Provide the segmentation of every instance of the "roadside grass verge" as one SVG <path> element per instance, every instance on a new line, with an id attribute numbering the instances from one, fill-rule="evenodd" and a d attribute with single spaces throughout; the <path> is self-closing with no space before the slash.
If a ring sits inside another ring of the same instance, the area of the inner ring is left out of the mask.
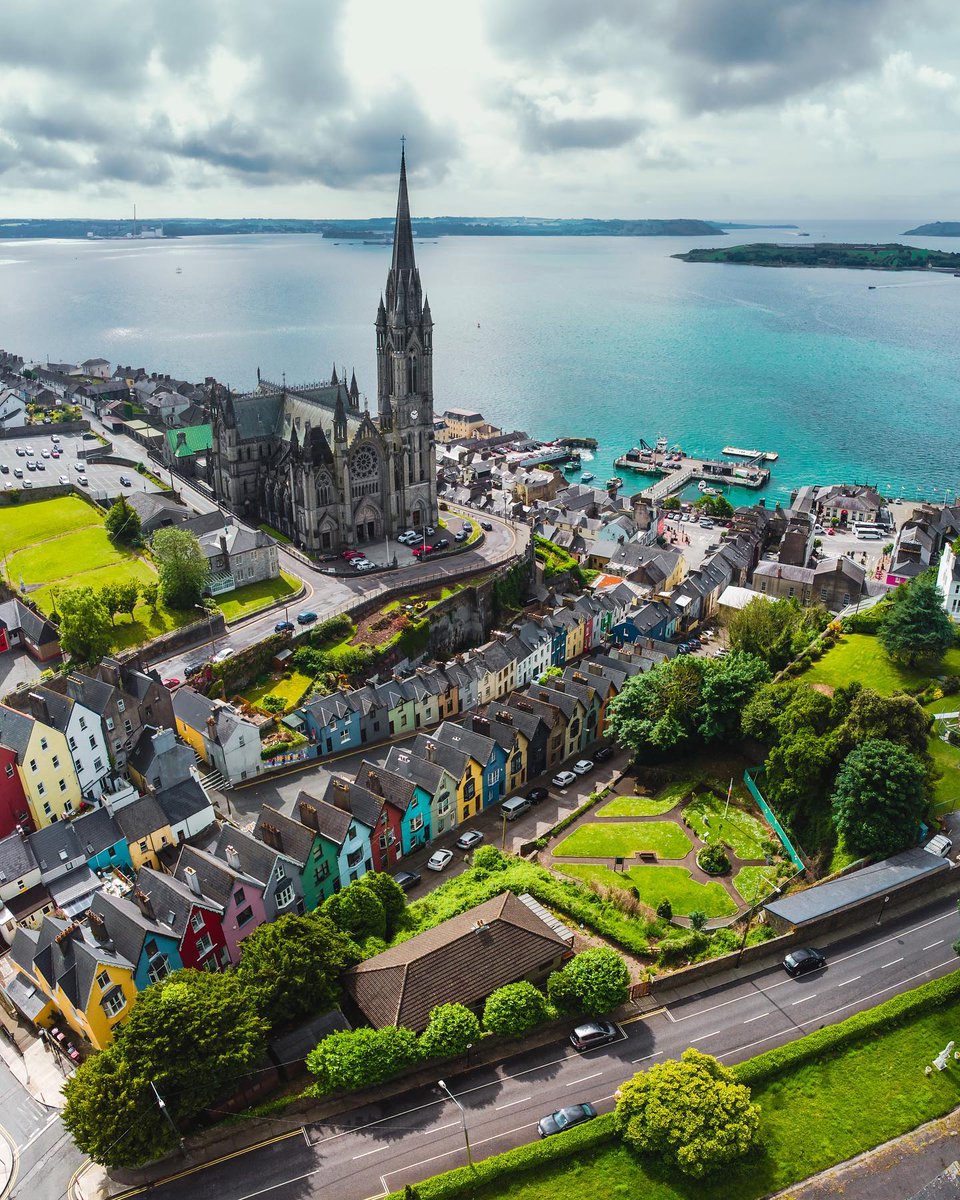
<path id="1" fill-rule="evenodd" d="M 725 817 L 726 798 L 711 794 L 700 794 L 683 809 L 683 816 L 693 830 L 705 841 L 719 841 L 729 846 L 740 858 L 755 859 L 764 857 L 764 843 L 774 837 L 763 821 L 731 803 Z"/>
<path id="2" fill-rule="evenodd" d="M 580 826 L 554 848 L 554 857 L 588 857 L 597 858 L 630 857 L 639 852 L 654 852 L 664 859 L 683 859 L 693 846 L 676 822 L 605 823 L 589 822 Z"/>
<path id="3" fill-rule="evenodd" d="M 299 590 L 300 583 L 282 570 L 278 578 L 245 585 L 232 592 L 219 597 L 216 601 L 228 622 L 233 622 L 279 603 Z"/>
<path id="4" fill-rule="evenodd" d="M 670 901 L 674 914 L 686 915 L 701 910 L 709 917 L 733 916 L 739 908 L 720 882 L 700 883 L 692 878 L 687 868 L 681 866 L 639 865 L 622 872 L 605 867 L 582 864 L 571 864 L 562 868 L 564 873 L 584 881 L 592 880 L 610 887 L 626 890 L 636 886 L 640 901 L 655 910 L 664 898 Z"/>

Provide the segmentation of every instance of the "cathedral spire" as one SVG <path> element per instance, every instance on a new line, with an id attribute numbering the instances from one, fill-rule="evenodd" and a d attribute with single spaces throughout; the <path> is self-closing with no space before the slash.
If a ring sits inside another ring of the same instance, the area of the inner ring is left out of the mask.
<path id="1" fill-rule="evenodd" d="M 407 271 L 414 271 L 416 267 L 407 186 L 405 160 L 405 149 L 402 148 L 398 201 L 393 246 L 392 268 L 394 272 Z"/>

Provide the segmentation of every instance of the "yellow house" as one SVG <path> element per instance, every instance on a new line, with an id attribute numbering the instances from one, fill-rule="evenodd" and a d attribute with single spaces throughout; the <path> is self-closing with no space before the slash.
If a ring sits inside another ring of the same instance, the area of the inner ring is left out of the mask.
<path id="1" fill-rule="evenodd" d="M 585 620 L 579 615 L 567 608 L 556 610 L 553 614 L 553 619 L 559 624 L 564 626 L 566 633 L 565 661 L 569 662 L 583 655 L 586 626 Z"/>
<path id="2" fill-rule="evenodd" d="M 505 773 L 506 789 L 507 793 L 512 793 L 527 782 L 529 762 L 529 739 L 526 734 L 514 725 L 509 713 L 501 713 L 496 719 L 475 719 L 473 728 L 497 741 L 507 754 Z"/>
<path id="3" fill-rule="evenodd" d="M 10 954 L 18 973 L 12 996 L 19 1009 L 37 1025 L 61 1028 L 65 1023 L 75 1035 L 100 1051 L 112 1041 L 115 1028 L 128 1016 L 137 994 L 134 978 L 134 966 L 113 948 L 99 943 L 87 925 L 46 916 L 39 932 L 20 928 L 17 932 Z"/>
<path id="4" fill-rule="evenodd" d="M 168 817 L 154 797 L 147 795 L 115 810 L 114 819 L 127 841 L 134 873 L 143 865 L 158 871 L 162 869 L 158 854 L 164 847 L 175 845 L 177 840 L 174 835 Z"/>
<path id="5" fill-rule="evenodd" d="M 467 751 L 436 740 L 425 734 L 419 734 L 412 749 L 413 753 L 443 768 L 456 781 L 457 809 L 457 823 L 459 824 L 480 812 L 483 805 L 483 765 Z"/>
<path id="6" fill-rule="evenodd" d="M 82 800 L 80 785 L 65 734 L 31 716 L 0 704 L 0 742 L 16 753 L 18 773 L 36 828 L 42 828 L 75 812 Z"/>

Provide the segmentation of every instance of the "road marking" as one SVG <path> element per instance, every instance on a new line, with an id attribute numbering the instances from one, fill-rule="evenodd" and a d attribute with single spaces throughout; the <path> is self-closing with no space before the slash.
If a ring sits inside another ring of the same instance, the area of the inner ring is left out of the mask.
<path id="1" fill-rule="evenodd" d="M 523 1097 L 516 1100 L 504 1103 L 504 1104 L 495 1106 L 497 1111 L 530 1101 L 533 1096 L 526 1096 L 528 1097 Z"/>
<path id="2" fill-rule="evenodd" d="M 437 1132 L 456 1127 L 460 1125 L 460 1121 L 456 1121 L 447 1124 L 421 1131 L 423 1136 L 432 1136 Z"/>
<path id="3" fill-rule="evenodd" d="M 679 1023 L 728 1006 L 746 999 L 750 993 L 748 995 L 738 996 L 728 1000 L 705 1008 L 701 1008 L 685 1016 L 675 1017 L 671 1016 L 670 1019 L 675 1023 Z"/>
<path id="4" fill-rule="evenodd" d="M 712 1032 L 694 1036 L 691 1038 L 691 1042 L 702 1040 L 718 1035 L 725 1030 L 717 1030 Z"/>
<path id="5" fill-rule="evenodd" d="M 747 1019 L 742 1023 L 746 1024 L 763 1018 L 771 1014 L 767 1010 L 766 1012 L 759 1014 L 756 1016 Z"/>
<path id="6" fill-rule="evenodd" d="M 925 951 L 938 946 L 944 943 L 945 939 L 941 939 L 923 947 L 922 950 Z"/>
<path id="7" fill-rule="evenodd" d="M 662 1055 L 663 1051 L 657 1051 L 647 1055 L 646 1055 L 632 1061 L 633 1063 L 637 1063 L 650 1060 L 650 1059 L 655 1058 Z"/>
<path id="8" fill-rule="evenodd" d="M 731 1056 L 765 1043 L 776 1038 L 790 1035 L 788 1030 L 778 1032 L 731 1050 L 717 1053 L 716 1057 L 721 1058 Z"/>
<path id="9" fill-rule="evenodd" d="M 860 980 L 863 977 L 859 975 L 846 980 L 841 982 L 836 987 L 841 987 L 846 986 L 852 983 Z"/>
<path id="10" fill-rule="evenodd" d="M 355 1161 L 371 1155 L 385 1151 L 389 1147 L 385 1146 L 380 1146 L 366 1152 L 353 1156 L 353 1160 Z"/>
<path id="11" fill-rule="evenodd" d="M 452 1155 L 464 1155 L 464 1146 L 458 1146 L 453 1149 L 384 1173 L 380 1181 L 384 1181 L 391 1175 L 413 1170 Z M 536 1128 L 536 1121 L 513 1129 L 502 1132 L 487 1138 L 471 1142 L 474 1147 L 504 1138 L 528 1129 Z M 241 1198 L 241 1200 L 248 1200 L 248 1198 Z"/>
<path id="12" fill-rule="evenodd" d="M 567 1087 L 579 1085 L 587 1080 L 601 1076 L 604 1072 L 597 1072 L 590 1075 L 576 1079 L 565 1084 Z"/>
<path id="13" fill-rule="evenodd" d="M 899 957 L 899 958 L 892 960 L 888 963 L 882 964 L 880 969 L 884 969 L 888 967 L 892 966 L 904 961 L 903 956 Z"/>
<path id="14" fill-rule="evenodd" d="M 838 958 L 832 959 L 833 963 L 843 962 L 886 944 L 896 941 L 912 933 L 926 928 L 954 914 L 954 909 L 949 911 L 927 921 L 877 942 Z"/>
<path id="15" fill-rule="evenodd" d="M 815 1021 L 824 1021 L 829 1017 L 846 1010 L 858 1004 L 864 1004 L 868 1001 L 907 985 L 915 980 L 920 979 L 946 966 L 955 966 L 957 961 L 954 957 L 905 979 L 869 995 L 817 1017 L 800 1023 L 805 1024 Z"/>
<path id="16" fill-rule="evenodd" d="M 795 1006 L 816 998 L 816 993 L 806 996 L 801 998 L 793 1002 L 791 1006 Z"/>

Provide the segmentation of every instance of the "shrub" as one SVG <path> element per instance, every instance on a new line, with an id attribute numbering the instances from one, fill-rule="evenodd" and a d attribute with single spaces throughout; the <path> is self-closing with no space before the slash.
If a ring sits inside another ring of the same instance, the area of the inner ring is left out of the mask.
<path id="1" fill-rule="evenodd" d="M 415 1064 L 420 1058 L 418 1040 L 413 1031 L 401 1027 L 388 1026 L 378 1029 L 361 1028 L 334 1033 L 323 1039 L 307 1056 L 307 1067 L 317 1080 L 311 1090 L 318 1095 L 339 1089 L 355 1089 L 380 1083 Z"/>
<path id="2" fill-rule="evenodd" d="M 720 875 L 727 874 L 731 868 L 731 863 L 723 846 L 719 843 L 710 843 L 699 850 L 697 857 L 697 862 L 701 869 L 711 875 Z"/>
<path id="3" fill-rule="evenodd" d="M 473 852 L 472 863 L 474 869 L 483 869 L 486 873 L 504 871 L 509 864 L 507 859 L 499 849 L 492 845 L 481 845 Z"/>
<path id="4" fill-rule="evenodd" d="M 657 946 L 657 967 L 671 967 L 680 965 L 691 961 L 709 947 L 709 939 L 702 933 L 693 930 L 663 939 Z"/>
<path id="5" fill-rule="evenodd" d="M 548 1014 L 546 997 L 531 983 L 522 981 L 500 987 L 489 996 L 484 1007 L 483 1027 L 490 1032 L 512 1037 L 517 1037 L 545 1021 Z"/>
<path id="6" fill-rule="evenodd" d="M 656 909 L 656 915 L 666 921 L 671 921 L 673 917 L 673 911 L 671 902 L 667 897 L 661 900 Z"/>
<path id="7" fill-rule="evenodd" d="M 275 713 L 280 713 L 284 712 L 287 706 L 284 698 L 278 695 L 272 693 L 263 696 L 258 706 L 268 712 Z"/>
<path id="8" fill-rule="evenodd" d="M 629 992 L 629 973 L 622 957 L 609 947 L 596 947 L 582 952 L 569 961 L 558 974 L 565 976 L 570 990 L 560 987 L 560 993 L 566 1006 L 572 1004 L 574 1009 L 596 1016 L 606 1013 L 626 1002 Z"/>
<path id="9" fill-rule="evenodd" d="M 695 932 L 702 933 L 706 926 L 708 918 L 706 914 L 698 909 L 689 914 L 690 925 Z"/>
<path id="10" fill-rule="evenodd" d="M 477 1046 L 482 1036 L 480 1023 L 476 1015 L 462 1004 L 450 1003 L 435 1007 L 430 1014 L 429 1024 L 419 1040 L 420 1052 L 423 1058 L 463 1055 L 469 1046 Z"/>

